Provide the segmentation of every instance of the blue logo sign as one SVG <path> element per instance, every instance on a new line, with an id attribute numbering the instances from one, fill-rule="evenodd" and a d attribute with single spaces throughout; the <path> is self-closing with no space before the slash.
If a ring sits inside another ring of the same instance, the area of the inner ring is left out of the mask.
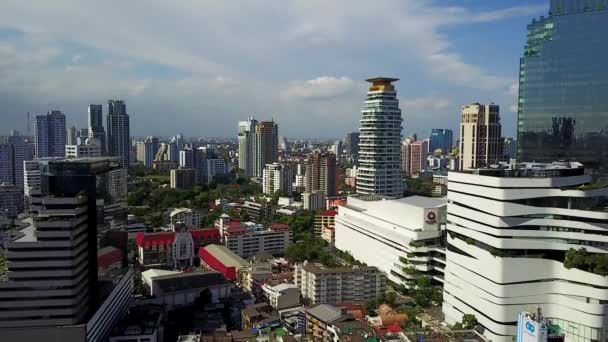
<path id="1" fill-rule="evenodd" d="M 535 330 L 535 325 L 530 322 L 526 322 L 525 326 L 529 333 L 534 334 Z"/>

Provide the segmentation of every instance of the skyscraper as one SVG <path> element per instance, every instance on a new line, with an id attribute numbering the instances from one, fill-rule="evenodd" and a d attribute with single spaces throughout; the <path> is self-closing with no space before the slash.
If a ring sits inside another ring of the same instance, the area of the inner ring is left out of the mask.
<path id="1" fill-rule="evenodd" d="M 430 139 L 430 152 L 433 152 L 437 149 L 441 149 L 443 154 L 448 154 L 452 151 L 453 138 L 453 134 L 452 130 L 446 129 L 432 129 Z"/>
<path id="2" fill-rule="evenodd" d="M 150 136 L 143 141 L 137 141 L 137 161 L 147 167 L 152 167 L 156 154 L 158 150 L 159 143 L 158 138 Z"/>
<path id="3" fill-rule="evenodd" d="M 18 189 L 23 190 L 24 184 L 23 177 L 24 163 L 26 161 L 33 160 L 35 147 L 31 142 L 27 141 L 25 137 L 18 135 L 12 135 L 7 138 L 6 143 L 0 144 L 0 183 L 9 183 L 15 185 Z M 14 134 L 19 134 L 16 130 Z"/>
<path id="4" fill-rule="evenodd" d="M 254 152 L 253 143 L 253 139 L 256 130 L 257 122 L 253 117 L 249 117 L 247 121 L 240 121 L 238 124 L 238 151 L 239 155 L 238 158 L 239 169 L 243 170 L 245 177 L 253 177 L 253 156 Z"/>
<path id="5" fill-rule="evenodd" d="M 278 161 L 278 125 L 273 121 L 264 121 L 258 123 L 255 128 L 255 133 L 253 137 L 253 177 L 262 178 L 265 165 Z"/>
<path id="6" fill-rule="evenodd" d="M 502 154 L 501 133 L 501 128 L 499 112 L 499 106 L 494 104 L 484 105 L 478 103 L 474 103 L 462 107 L 460 139 L 460 167 L 464 170 L 487 167 L 498 162 Z"/>
<path id="7" fill-rule="evenodd" d="M 106 141 L 106 136 L 103 124 L 103 106 L 100 104 L 90 104 L 88 108 L 88 137 L 98 139 L 101 145 L 101 150 L 102 155 L 105 155 L 107 150 Z"/>
<path id="8" fill-rule="evenodd" d="M 77 143 L 77 130 L 75 126 L 71 126 L 66 132 L 66 145 L 76 145 Z"/>
<path id="9" fill-rule="evenodd" d="M 399 197 L 403 196 L 403 183 L 400 166 L 400 146 L 402 125 L 402 119 L 396 92 L 392 83 L 399 79 L 378 77 L 366 80 L 372 83 L 368 91 L 361 117 L 360 124 L 359 149 L 359 166 L 356 185 L 358 194 L 373 194 Z"/>
<path id="10" fill-rule="evenodd" d="M 57 110 L 53 110 L 44 115 L 37 115 L 35 118 L 35 152 L 37 157 L 60 157 L 65 156 L 66 134 L 66 119 L 64 114 Z"/>
<path id="11" fill-rule="evenodd" d="M 359 150 L 359 132 L 351 132 L 346 135 L 345 141 L 347 153 L 347 157 L 349 161 L 353 163 L 357 163 L 358 156 Z"/>
<path id="12" fill-rule="evenodd" d="M 608 32 L 608 4 L 604 1 L 551 0 L 549 16 L 534 20 L 528 26 L 527 40 L 520 66 L 518 114 L 518 160 L 543 162 L 557 160 L 575 160 L 584 164 L 586 168 L 592 168 L 604 178 L 608 176 L 608 71 L 605 57 L 608 52 L 606 41 L 601 33 Z"/>
<path id="13" fill-rule="evenodd" d="M 130 128 L 129 117 L 126 112 L 126 106 L 122 100 L 109 100 L 107 106 L 108 106 L 107 123 L 107 151 L 109 156 L 118 157 L 123 167 L 127 168 L 130 161 L 130 152 L 131 148 L 130 137 Z"/>
<path id="14" fill-rule="evenodd" d="M 309 155 L 305 165 L 305 179 L 304 183 L 306 192 L 311 193 L 320 191 L 324 193 L 325 197 L 337 196 L 339 188 L 336 157 L 333 153 L 323 153 L 315 152 Z"/>
<path id="15" fill-rule="evenodd" d="M 263 178 L 262 182 L 263 186 L 263 192 L 266 194 L 274 194 L 276 191 L 288 196 L 291 196 L 293 183 L 293 170 L 292 165 L 283 163 L 276 163 L 268 164 L 267 163 L 263 171 Z"/>
<path id="16" fill-rule="evenodd" d="M 406 139 L 401 146 L 401 166 L 405 175 L 413 175 L 421 173 L 427 166 L 426 164 L 429 151 L 429 142 L 426 140 L 413 141 L 412 139 Z"/>

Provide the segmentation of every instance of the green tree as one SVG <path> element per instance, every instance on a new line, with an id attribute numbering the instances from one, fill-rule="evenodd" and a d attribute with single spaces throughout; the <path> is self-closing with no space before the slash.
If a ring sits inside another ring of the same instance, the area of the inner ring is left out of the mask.
<path id="1" fill-rule="evenodd" d="M 477 326 L 478 322 L 476 318 L 473 314 L 465 314 L 462 319 L 462 327 L 467 330 L 473 329 Z"/>

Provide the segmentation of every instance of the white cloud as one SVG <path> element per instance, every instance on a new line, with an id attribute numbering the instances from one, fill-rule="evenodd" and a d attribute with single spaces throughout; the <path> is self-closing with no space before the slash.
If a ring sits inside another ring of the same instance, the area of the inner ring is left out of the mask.
<path id="1" fill-rule="evenodd" d="M 400 105 L 403 111 L 407 114 L 411 112 L 417 112 L 415 113 L 441 110 L 447 108 L 451 105 L 451 101 L 447 98 L 432 96 L 425 97 L 421 97 L 405 99 L 400 99 Z"/>
<path id="2" fill-rule="evenodd" d="M 283 96 L 293 99 L 328 99 L 344 95 L 356 89 L 357 82 L 347 77 L 321 76 L 310 80 L 302 81 L 291 81 L 283 93 Z"/>

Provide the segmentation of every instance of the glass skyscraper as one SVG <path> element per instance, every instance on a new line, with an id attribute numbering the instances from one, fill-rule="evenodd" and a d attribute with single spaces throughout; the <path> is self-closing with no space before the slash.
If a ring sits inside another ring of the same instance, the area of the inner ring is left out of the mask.
<path id="1" fill-rule="evenodd" d="M 548 162 L 558 160 L 575 160 L 583 163 L 604 178 L 608 176 L 608 0 L 551 0 L 549 16 L 532 21 L 528 27 L 527 40 L 523 56 L 520 61 L 518 125 L 518 160 L 523 161 Z"/>
<path id="2" fill-rule="evenodd" d="M 433 152 L 437 149 L 441 149 L 443 154 L 448 154 L 451 152 L 453 144 L 453 131 L 448 129 L 432 129 L 430 139 L 430 151 Z"/>

